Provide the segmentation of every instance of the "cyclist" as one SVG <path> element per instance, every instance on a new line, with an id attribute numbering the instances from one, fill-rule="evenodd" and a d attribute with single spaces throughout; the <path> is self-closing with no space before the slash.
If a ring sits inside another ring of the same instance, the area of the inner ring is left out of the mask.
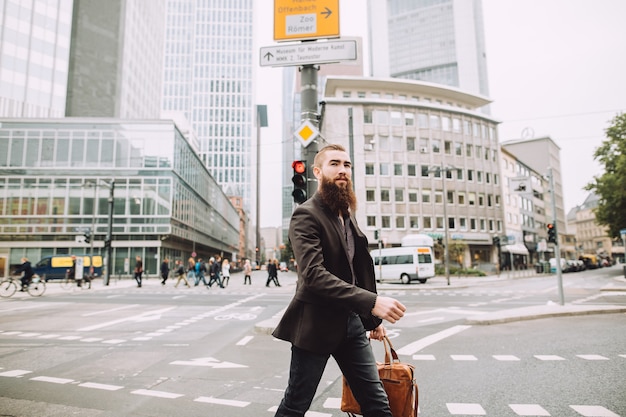
<path id="1" fill-rule="evenodd" d="M 28 258 L 24 257 L 20 259 L 22 263 L 15 271 L 14 274 L 16 275 L 20 273 L 23 273 L 21 280 L 22 285 L 20 291 L 24 293 L 28 287 L 34 274 L 31 265 Z"/>

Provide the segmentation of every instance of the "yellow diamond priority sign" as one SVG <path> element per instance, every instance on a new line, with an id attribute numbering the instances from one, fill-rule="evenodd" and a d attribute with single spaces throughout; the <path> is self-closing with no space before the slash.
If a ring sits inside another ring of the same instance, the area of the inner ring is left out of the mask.
<path id="1" fill-rule="evenodd" d="M 316 139 L 319 135 L 319 131 L 315 125 L 307 120 L 296 130 L 294 134 L 296 137 L 305 148 Z"/>

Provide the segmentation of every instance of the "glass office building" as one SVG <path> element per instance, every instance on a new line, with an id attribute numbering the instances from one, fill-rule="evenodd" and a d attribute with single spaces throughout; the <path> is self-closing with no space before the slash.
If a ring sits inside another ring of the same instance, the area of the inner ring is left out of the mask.
<path id="1" fill-rule="evenodd" d="M 140 255 L 144 260 L 144 269 L 149 275 L 157 274 L 162 258 L 187 259 L 194 251 L 203 259 L 218 253 L 233 260 L 238 252 L 240 216 L 188 142 L 172 121 L 143 121 L 95 118 L 68 118 L 64 119 L 0 119 L 0 256 L 6 259 L 5 271 L 25 256 L 35 263 L 46 255 L 104 253 L 104 241 L 108 233 L 111 188 L 113 183 L 112 248 L 111 275 L 126 274 L 129 261 Z M 87 245 L 82 238 L 85 231 L 91 231 L 91 242 Z"/>
<path id="2" fill-rule="evenodd" d="M 0 2 L 0 116 L 9 117 L 62 117 L 65 111 L 73 4 L 73 0 L 45 0 L 31 1 L 5 0 Z"/>

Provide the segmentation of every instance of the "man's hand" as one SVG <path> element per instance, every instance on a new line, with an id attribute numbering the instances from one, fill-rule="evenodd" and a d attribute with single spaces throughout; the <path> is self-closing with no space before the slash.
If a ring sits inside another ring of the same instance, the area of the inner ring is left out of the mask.
<path id="1" fill-rule="evenodd" d="M 385 335 L 386 337 L 386 331 L 385 327 L 381 324 L 376 328 L 375 329 L 370 331 L 369 334 L 369 338 L 372 339 L 380 341 L 384 340 L 383 339 Z"/>
<path id="2" fill-rule="evenodd" d="M 375 316 L 388 321 L 391 323 L 394 323 L 401 318 L 406 310 L 406 307 L 401 303 L 395 299 L 388 297 L 384 297 L 378 296 L 375 303 L 374 307 L 371 312 Z"/>

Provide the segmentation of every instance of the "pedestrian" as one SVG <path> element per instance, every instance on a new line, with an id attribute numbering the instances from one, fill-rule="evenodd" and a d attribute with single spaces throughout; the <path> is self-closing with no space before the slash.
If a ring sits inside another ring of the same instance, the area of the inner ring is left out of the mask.
<path id="1" fill-rule="evenodd" d="M 251 263 L 249 259 L 246 259 L 244 263 L 244 284 L 245 286 L 248 282 L 251 286 L 251 278 L 252 268 Z"/>
<path id="2" fill-rule="evenodd" d="M 225 258 L 222 263 L 221 272 L 221 277 L 222 285 L 224 288 L 228 285 L 230 277 L 230 264 L 229 259 Z"/>
<path id="3" fill-rule="evenodd" d="M 205 278 L 206 266 L 202 258 L 199 258 L 195 265 L 195 271 L 196 275 L 195 282 L 194 286 L 198 286 L 201 280 L 208 289 L 208 285 Z"/>
<path id="4" fill-rule="evenodd" d="M 21 265 L 14 271 L 14 275 L 22 273 L 21 279 L 21 286 L 20 291 L 24 292 L 28 287 L 34 274 L 30 261 L 24 256 L 21 260 Z"/>
<path id="5" fill-rule="evenodd" d="M 273 262 L 274 263 L 273 274 L 273 280 L 275 285 L 279 287 L 281 286 L 278 280 L 278 273 L 280 269 L 278 260 L 275 258 Z"/>
<path id="6" fill-rule="evenodd" d="M 168 279 L 170 270 L 169 265 L 169 258 L 165 257 L 161 265 L 160 269 L 162 281 L 161 282 L 162 285 L 165 285 L 167 280 Z"/>
<path id="7" fill-rule="evenodd" d="M 142 281 L 143 265 L 141 257 L 138 254 L 136 257 L 136 263 L 134 271 L 134 277 L 137 283 L 137 287 L 142 287 Z"/>
<path id="8" fill-rule="evenodd" d="M 215 258 L 210 258 L 210 270 L 209 268 L 210 277 L 208 286 L 211 287 L 215 281 L 220 288 L 224 288 L 221 281 L 220 277 L 221 271 L 221 262 L 220 264 L 221 257 L 218 255 L 216 255 Z"/>
<path id="9" fill-rule="evenodd" d="M 289 228 L 289 237 L 298 266 L 298 278 L 294 296 L 273 333 L 274 337 L 291 342 L 291 361 L 287 390 L 274 416 L 304 416 L 311 404 L 329 358 L 333 356 L 361 407 L 363 417 L 392 417 L 387 397 L 380 380 L 373 352 L 367 338 L 367 330 L 370 339 L 381 340 L 387 335 L 381 319 L 394 323 L 404 315 L 405 306 L 394 298 L 377 296 L 373 262 L 368 250 L 368 240 L 356 223 L 354 215 L 356 200 L 352 186 L 350 157 L 341 145 L 328 145 L 318 151 L 313 164 L 313 172 L 318 182 L 317 192 L 308 200 L 297 207 L 292 215 Z"/>
<path id="10" fill-rule="evenodd" d="M 180 260 L 176 260 L 177 270 L 176 268 L 177 281 L 175 285 L 176 288 L 182 280 L 183 281 L 187 287 L 191 287 L 186 277 L 186 272 L 182 261 Z"/>
<path id="11" fill-rule="evenodd" d="M 189 257 L 187 263 L 187 282 L 194 282 L 196 277 L 195 267 L 196 263 L 193 257 Z"/>
<path id="12" fill-rule="evenodd" d="M 277 273 L 277 264 L 271 259 L 270 259 L 267 264 L 267 268 L 268 276 L 266 282 L 266 287 L 269 287 L 270 282 L 273 282 L 275 286 L 281 286 L 278 282 Z"/>

